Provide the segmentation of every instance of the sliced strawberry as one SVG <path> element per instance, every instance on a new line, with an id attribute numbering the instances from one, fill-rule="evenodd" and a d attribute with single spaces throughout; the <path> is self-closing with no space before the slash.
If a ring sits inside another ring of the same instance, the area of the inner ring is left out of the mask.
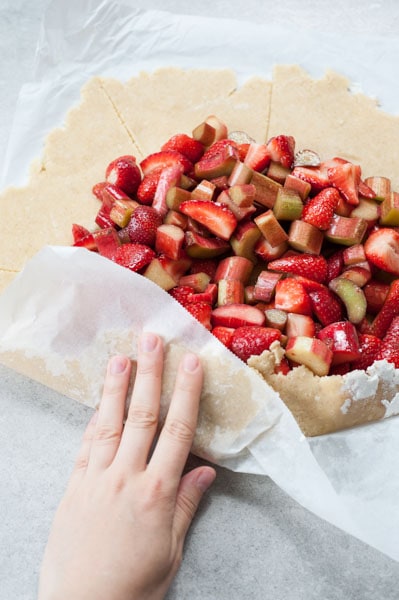
<path id="1" fill-rule="evenodd" d="M 138 188 L 137 193 L 137 199 L 143 204 L 147 205 L 151 205 L 153 201 L 160 177 L 163 169 L 160 167 L 152 171 L 147 175 L 145 175 Z"/>
<path id="2" fill-rule="evenodd" d="M 124 155 L 113 160 L 108 166 L 106 170 L 106 180 L 122 190 L 124 193 L 133 198 L 136 193 L 141 180 L 141 173 L 134 156 L 128 155 Z"/>
<path id="3" fill-rule="evenodd" d="M 94 232 L 93 233 L 94 240 L 99 253 L 103 256 L 112 260 L 113 260 L 119 248 L 121 243 L 117 233 L 114 227 L 107 227 Z"/>
<path id="4" fill-rule="evenodd" d="M 235 141 L 228 138 L 224 138 L 226 139 L 221 139 L 212 144 L 207 150 L 204 154 L 202 158 L 206 160 L 207 159 L 212 158 L 217 155 L 223 152 L 226 147 L 231 147 L 236 153 L 237 158 L 239 157 L 238 150 L 238 146 Z"/>
<path id="5" fill-rule="evenodd" d="M 235 330 L 232 328 L 220 326 L 217 326 L 212 329 L 212 334 L 219 339 L 219 341 L 223 344 L 229 349 L 231 349 L 231 345 L 233 336 Z"/>
<path id="6" fill-rule="evenodd" d="M 256 171 L 261 172 L 269 165 L 270 161 L 270 153 L 266 145 L 253 142 L 249 146 L 243 162 L 250 168 Z"/>
<path id="7" fill-rule="evenodd" d="M 302 211 L 301 219 L 322 230 L 327 230 L 329 227 L 336 208 L 340 199 L 340 194 L 334 187 L 327 187 L 320 192 L 306 203 Z"/>
<path id="8" fill-rule="evenodd" d="M 88 229 L 81 225 L 73 223 L 72 228 L 72 232 L 73 238 L 75 243 L 81 240 L 85 237 L 89 235 L 91 233 Z"/>
<path id="9" fill-rule="evenodd" d="M 277 329 L 267 327 L 249 326 L 242 326 L 244 327 L 239 327 L 234 331 L 231 344 L 231 351 L 242 360 L 245 362 L 253 355 L 260 355 L 263 351 L 268 350 L 273 342 L 281 339 L 281 332 Z"/>
<path id="10" fill-rule="evenodd" d="M 344 266 L 343 254 L 343 250 L 338 250 L 327 258 L 327 277 L 326 279 L 327 283 L 333 279 L 337 277 L 342 273 Z"/>
<path id="11" fill-rule="evenodd" d="M 193 288 L 187 285 L 183 286 L 179 285 L 171 289 L 169 293 L 174 299 L 184 306 L 191 303 L 194 292 Z"/>
<path id="12" fill-rule="evenodd" d="M 375 280 L 376 279 L 371 279 L 363 288 L 367 303 L 367 312 L 371 314 L 376 315 L 381 309 L 387 296 L 389 289 L 389 284 Z"/>
<path id="13" fill-rule="evenodd" d="M 183 168 L 183 173 L 189 173 L 193 170 L 193 165 L 182 153 L 172 150 L 165 150 L 167 151 L 162 151 L 151 154 L 141 161 L 140 166 L 144 175 L 147 175 L 155 170 L 162 168 L 163 169 L 180 164 Z"/>
<path id="14" fill-rule="evenodd" d="M 155 252 L 150 247 L 143 244 L 129 243 L 119 246 L 114 257 L 114 262 L 135 272 L 139 271 L 149 264 L 155 256 Z"/>
<path id="15" fill-rule="evenodd" d="M 291 371 L 291 367 L 286 357 L 282 357 L 280 363 L 275 365 L 274 369 L 274 373 L 277 374 L 286 375 Z"/>
<path id="16" fill-rule="evenodd" d="M 103 201 L 103 191 L 104 187 L 108 185 L 109 182 L 105 181 L 101 182 L 99 182 L 95 184 L 92 188 L 92 192 L 94 196 L 95 196 L 101 201 Z"/>
<path id="17" fill-rule="evenodd" d="M 379 351 L 382 345 L 382 341 L 377 337 L 373 335 L 360 333 L 358 335 L 359 343 L 360 357 L 352 363 L 352 369 L 366 370 L 375 360 L 378 360 Z"/>
<path id="18" fill-rule="evenodd" d="M 312 313 L 310 298 L 303 285 L 298 281 L 292 278 L 288 278 L 279 281 L 276 286 L 275 297 L 275 308 L 298 314 L 311 315 Z"/>
<path id="19" fill-rule="evenodd" d="M 293 164 L 294 160 L 295 146 L 295 140 L 292 136 L 280 135 L 279 136 L 273 137 L 266 143 L 267 150 L 271 160 L 275 162 L 279 162 L 283 166 L 287 168 L 291 168 Z"/>
<path id="20" fill-rule="evenodd" d="M 399 232 L 389 228 L 382 228 L 371 232 L 364 245 L 364 250 L 367 260 L 377 267 L 389 273 L 399 275 Z"/>
<path id="21" fill-rule="evenodd" d="M 376 360 L 380 360 L 384 359 L 391 363 L 395 364 L 395 368 L 399 368 L 399 317 L 395 317 L 392 321 L 388 329 L 386 334 L 383 339 L 376 355 Z"/>
<path id="22" fill-rule="evenodd" d="M 213 280 L 215 275 L 218 264 L 217 260 L 213 258 L 208 259 L 195 259 L 192 263 L 190 269 L 190 273 L 194 274 L 199 272 L 203 272 L 209 275 L 211 280 Z"/>
<path id="23" fill-rule="evenodd" d="M 206 329 L 211 330 L 211 318 L 212 308 L 209 303 L 203 302 L 193 302 L 185 304 L 185 309 L 203 325 Z"/>
<path id="24" fill-rule="evenodd" d="M 138 206 L 133 213 L 126 228 L 130 242 L 144 244 L 150 246 L 154 246 L 156 237 L 157 228 L 162 224 L 162 220 L 159 214 L 153 207 L 147 206 Z"/>
<path id="25" fill-rule="evenodd" d="M 382 339 L 385 335 L 394 318 L 399 315 L 399 279 L 395 279 L 391 284 L 387 296 L 381 309 L 372 322 L 369 327 L 368 333 L 372 334 Z"/>
<path id="26" fill-rule="evenodd" d="M 229 240 L 237 224 L 237 220 L 231 211 L 224 205 L 216 202 L 197 200 L 190 200 L 182 203 L 179 209 L 182 213 L 194 219 L 210 231 L 223 240 Z"/>
<path id="27" fill-rule="evenodd" d="M 203 156 L 204 152 L 204 145 L 200 142 L 191 137 L 183 133 L 172 136 L 161 148 L 162 151 L 168 151 L 170 150 L 179 152 L 183 155 L 192 163 L 196 163 Z"/>
<path id="28" fill-rule="evenodd" d="M 163 218 L 168 211 L 168 207 L 166 203 L 166 196 L 169 189 L 179 184 L 183 170 L 183 166 L 177 162 L 176 164 L 166 167 L 162 171 L 159 177 L 152 204 L 152 206 Z"/>
<path id="29" fill-rule="evenodd" d="M 359 204 L 358 187 L 359 187 L 361 171 L 359 166 L 348 162 L 333 167 L 327 168 L 327 172 L 330 183 L 333 187 L 337 188 L 338 190 L 349 204 L 355 206 Z"/>
<path id="30" fill-rule="evenodd" d="M 325 258 L 320 255 L 302 254 L 284 257 L 283 257 L 270 262 L 268 265 L 268 269 L 287 273 L 291 273 L 303 276 L 303 277 L 314 280 L 320 283 L 324 283 L 326 281 L 327 273 L 327 262 Z"/>
<path id="31" fill-rule="evenodd" d="M 325 285 L 309 278 L 299 275 L 292 274 L 291 277 L 303 285 L 303 286 L 307 292 L 316 291 L 325 289 Z"/>
<path id="32" fill-rule="evenodd" d="M 317 337 L 323 341 L 330 349 L 333 353 L 332 365 L 336 365 L 353 361 L 360 358 L 360 352 L 357 332 L 355 327 L 350 321 L 342 321 L 332 323 L 319 331 Z"/>
<path id="33" fill-rule="evenodd" d="M 248 151 L 250 146 L 250 142 L 243 142 L 238 144 L 239 160 L 242 162 L 244 162 Z"/>
<path id="34" fill-rule="evenodd" d="M 343 317 L 343 309 L 342 304 L 335 294 L 330 290 L 325 287 L 324 288 L 316 291 L 309 292 L 313 313 L 321 324 L 325 326 L 337 321 L 341 321 Z"/>
<path id="35" fill-rule="evenodd" d="M 327 170 L 322 164 L 320 167 L 295 167 L 291 173 L 291 175 L 306 182 L 310 184 L 311 186 L 312 193 L 318 193 L 323 189 L 331 186 L 331 184 L 328 177 Z"/>
<path id="36" fill-rule="evenodd" d="M 72 233 L 74 241 L 73 246 L 78 247 L 83 247 L 89 250 L 96 251 L 97 249 L 97 245 L 94 238 L 93 234 L 89 230 L 82 226 L 77 224 L 72 224 Z"/>

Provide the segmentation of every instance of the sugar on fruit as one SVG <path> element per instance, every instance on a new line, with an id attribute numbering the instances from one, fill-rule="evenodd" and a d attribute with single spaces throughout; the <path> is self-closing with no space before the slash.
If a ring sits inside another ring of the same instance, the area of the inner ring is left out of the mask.
<path id="1" fill-rule="evenodd" d="M 98 213 L 92 216 L 96 226 L 90 231 L 76 223 L 72 225 L 73 244 L 98 253 L 121 266 L 148 278 L 166 291 L 242 360 L 269 350 L 271 344 L 279 344 L 284 355 L 283 368 L 275 367 L 280 377 L 301 364 L 320 377 L 341 371 L 344 363 L 350 368 L 366 368 L 376 359 L 386 359 L 399 367 L 399 353 L 396 348 L 399 312 L 399 194 L 387 177 L 368 173 L 364 179 L 360 166 L 340 157 L 321 158 L 315 149 L 295 149 L 295 139 L 288 135 L 277 135 L 265 142 L 255 140 L 242 131 L 228 132 L 227 124 L 215 115 L 209 115 L 191 132 L 178 132 L 138 164 L 133 156 L 120 156 L 105 167 L 104 180 L 93 184 L 93 193 L 99 200 Z"/>

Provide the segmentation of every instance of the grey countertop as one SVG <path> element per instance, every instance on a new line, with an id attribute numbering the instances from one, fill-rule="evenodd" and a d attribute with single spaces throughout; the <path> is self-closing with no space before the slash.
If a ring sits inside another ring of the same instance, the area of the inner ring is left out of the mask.
<path id="1" fill-rule="evenodd" d="M 315 517 L 284 494 L 272 481 L 265 477 L 237 474 L 218 467 L 218 478 L 202 504 L 187 541 L 183 564 L 167 599 L 240 600 L 245 598 L 283 600 L 392 600 L 398 598 L 399 564 Z M 0 600 L 28 600 L 36 597 L 37 575 L 52 515 L 62 495 L 90 410 L 44 387 L 0 366 L 0 498 L 1 514 L 0 539 Z M 365 3 L 361 0 L 340 0 L 333 3 L 307 0 L 276 3 L 262 0 L 199 2 L 136 0 L 135 6 L 219 17 L 229 16 L 312 29 L 396 35 L 399 30 L 399 10 L 395 0 Z M 49 0 L 0 0 L 0 161 L 3 155 L 10 128 L 10 121 L 20 85 L 29 79 L 40 22 Z"/>

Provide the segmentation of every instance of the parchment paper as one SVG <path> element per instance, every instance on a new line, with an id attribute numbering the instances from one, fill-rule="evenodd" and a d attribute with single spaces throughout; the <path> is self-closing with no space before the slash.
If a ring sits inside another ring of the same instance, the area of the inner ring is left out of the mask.
<path id="1" fill-rule="evenodd" d="M 124 80 L 142 70 L 151 70 L 163 65 L 190 67 L 233 67 L 241 81 L 254 73 L 270 78 L 273 63 L 299 63 L 315 76 L 321 76 L 326 68 L 332 68 L 348 77 L 367 94 L 378 97 L 386 111 L 397 112 L 398 83 L 395 63 L 399 48 L 398 41 L 372 37 L 343 39 L 330 33 L 288 32 L 243 22 L 178 16 L 155 11 L 141 12 L 134 9 L 133 3 L 83 1 L 76 5 L 58 0 L 50 6 L 42 29 L 33 81 L 24 86 L 19 99 L 3 174 L 3 184 L 24 182 L 31 159 L 40 154 L 43 138 L 50 129 L 61 124 L 67 110 L 78 100 L 80 88 L 91 75 L 114 76 Z M 135 335 L 143 328 L 158 331 L 173 348 L 188 346 L 200 353 L 210 374 L 214 361 L 222 360 L 228 374 L 243 366 L 160 289 L 117 266 L 83 250 L 51 247 L 41 251 L 0 297 L 1 361 L 62 391 L 68 384 L 70 397 L 93 404 L 98 400 L 107 355 L 117 350 L 134 348 Z M 399 481 L 396 464 L 399 453 L 399 420 L 395 418 L 353 430 L 309 440 L 304 438 L 284 404 L 257 376 L 245 368 L 248 387 L 254 393 L 244 398 L 242 412 L 253 416 L 238 433 L 221 410 L 218 414 L 220 430 L 206 429 L 207 415 L 203 414 L 203 438 L 197 440 L 197 452 L 233 470 L 268 475 L 303 506 L 399 561 Z M 210 400 L 217 402 L 220 395 L 219 381 L 209 381 Z M 207 452 L 201 443 L 207 436 Z"/>

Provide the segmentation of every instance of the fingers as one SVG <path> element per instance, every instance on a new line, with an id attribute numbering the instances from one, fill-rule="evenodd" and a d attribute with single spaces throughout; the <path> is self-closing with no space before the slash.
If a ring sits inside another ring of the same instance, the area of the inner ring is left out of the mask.
<path id="1" fill-rule="evenodd" d="M 149 470 L 158 476 L 162 476 L 165 482 L 176 489 L 191 447 L 195 432 L 197 421 L 198 411 L 203 379 L 203 372 L 198 357 L 188 352 L 183 358 L 179 366 L 175 386 L 166 420 L 149 465 Z"/>
<path id="2" fill-rule="evenodd" d="M 124 467 L 128 467 L 135 470 L 145 470 L 147 463 L 148 457 L 158 425 L 159 411 L 162 381 L 163 363 L 163 344 L 159 337 L 151 333 L 144 333 L 139 341 L 136 377 L 131 401 L 123 435 L 118 453 L 117 460 Z"/>
<path id="3" fill-rule="evenodd" d="M 120 443 L 123 426 L 126 398 L 131 370 L 131 364 L 129 359 L 125 356 L 115 356 L 109 360 L 104 384 L 103 393 L 94 430 L 90 451 L 89 464 L 89 469 L 103 469 L 108 467 L 112 463 Z"/>
<path id="4" fill-rule="evenodd" d="M 179 488 L 177 496 L 174 522 L 173 526 L 179 541 L 183 543 L 186 535 L 202 497 L 205 492 L 212 484 L 216 476 L 216 471 L 210 467 L 205 466 L 196 468 L 185 475 L 182 479 Z"/>

